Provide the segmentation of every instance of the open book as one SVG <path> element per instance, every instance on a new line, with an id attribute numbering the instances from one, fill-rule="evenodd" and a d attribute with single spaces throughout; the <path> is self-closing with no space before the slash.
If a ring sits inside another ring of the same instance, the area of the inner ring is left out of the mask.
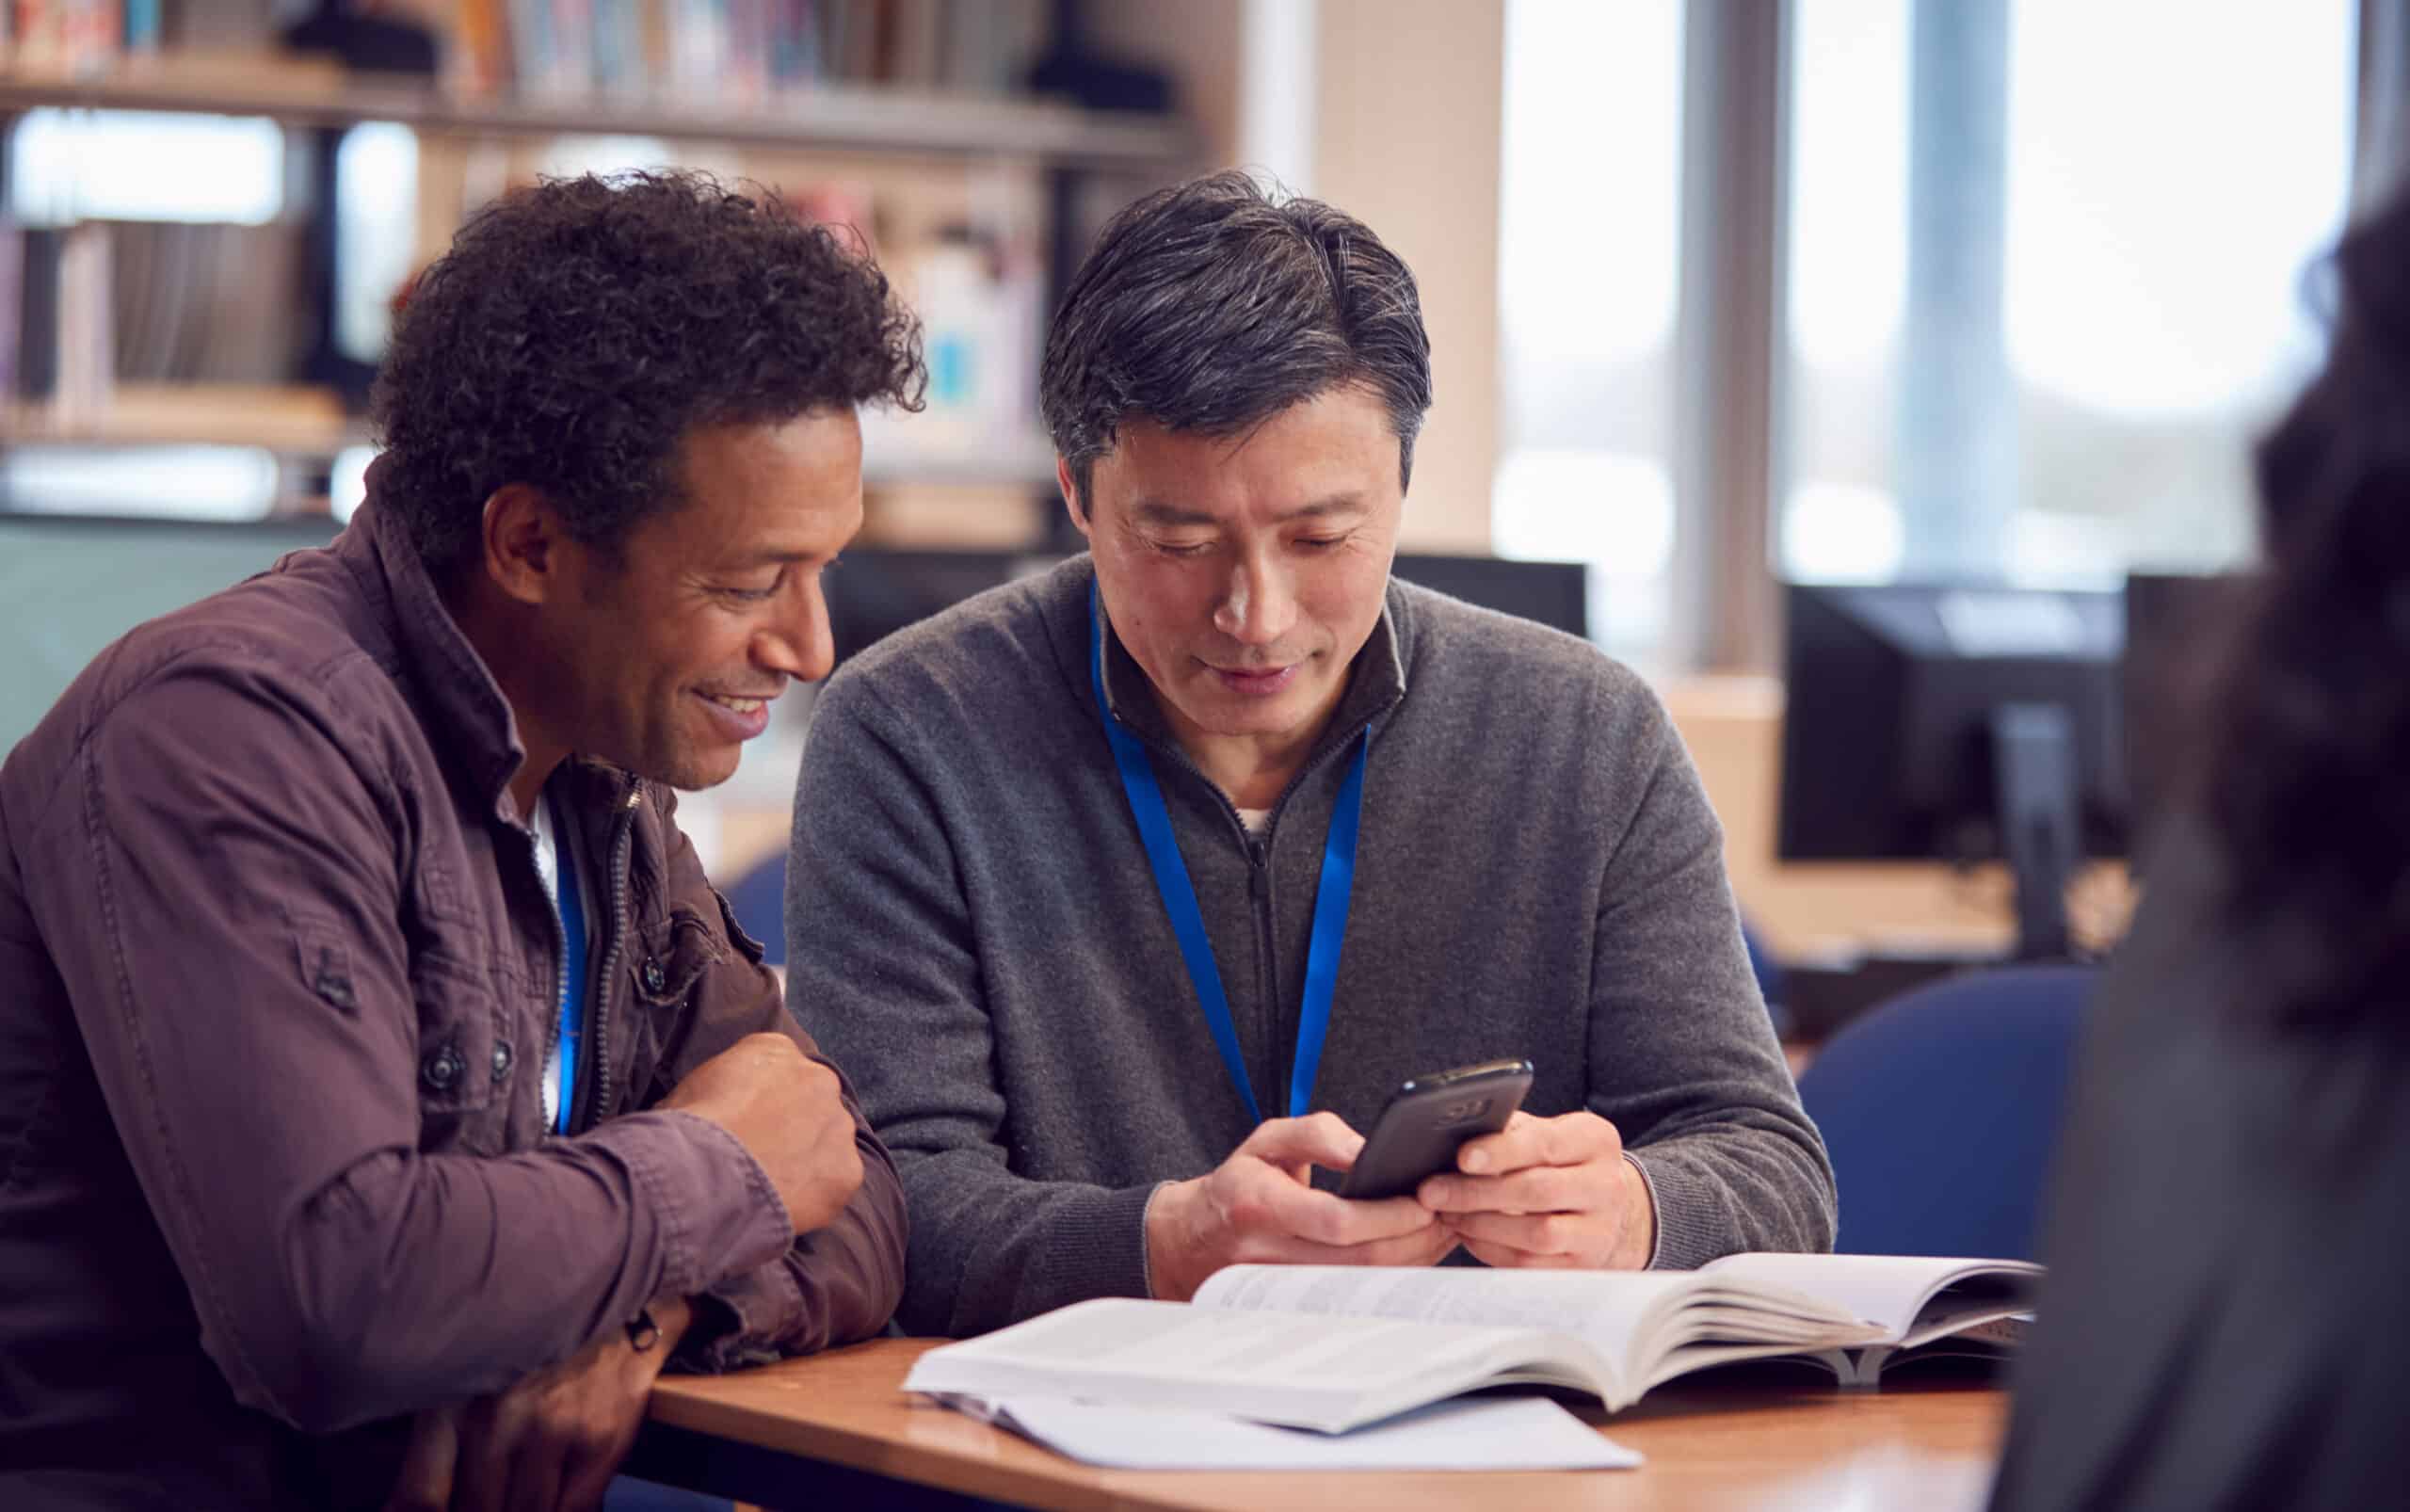
<path id="1" fill-rule="evenodd" d="M 1480 1386 L 1536 1383 L 1589 1391 L 1614 1411 L 1683 1373 L 1752 1359 L 1797 1356 L 1829 1368 L 1842 1384 L 1871 1384 L 1895 1352 L 1950 1347 L 1984 1353 L 2015 1346 L 2041 1269 L 2026 1263 L 1863 1256 L 1740 1254 L 1690 1272 L 1612 1273 L 1427 1268 L 1231 1266 L 1214 1275 L 1189 1304 L 1112 1299 L 1084 1302 L 921 1357 L 904 1385 L 914 1391 L 989 1400 L 1064 1396 L 1129 1406 L 1202 1408 L 1262 1422 L 1336 1433 Z"/>

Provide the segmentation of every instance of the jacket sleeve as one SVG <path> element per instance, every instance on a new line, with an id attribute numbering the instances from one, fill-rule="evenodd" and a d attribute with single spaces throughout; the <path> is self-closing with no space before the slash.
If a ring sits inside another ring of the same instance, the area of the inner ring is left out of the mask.
<path id="1" fill-rule="evenodd" d="M 498 1389 L 570 1354 L 663 1293 L 699 1294 L 774 1261 L 794 1240 L 767 1178 L 736 1140 L 706 1121 L 677 1111 L 636 1114 L 583 1137 L 508 1156 L 420 1152 L 424 1100 L 486 1072 L 421 1043 L 421 1002 L 451 997 L 452 1012 L 493 1011 L 484 964 L 413 957 L 403 937 L 409 845 L 384 746 L 406 738 L 317 685 L 186 659 L 138 687 L 88 731 L 32 849 L 33 899 L 124 1150 L 190 1291 L 207 1349 L 241 1403 L 322 1433 Z"/>
<path id="2" fill-rule="evenodd" d="M 1649 1188 L 1656 1214 L 1656 1268 L 1690 1268 L 1734 1251 L 1829 1251 L 1836 1229 L 1836 1184 L 1820 1134 L 1805 1113 L 1746 959 L 1737 909 L 1723 863 L 1723 833 L 1679 737 L 1654 696 L 1634 680 L 1630 685 L 1631 728 L 1593 744 L 1603 760 L 1634 759 L 1642 795 L 1607 863 L 1594 940 L 1588 1104 L 1616 1126 Z"/>
<path id="3" fill-rule="evenodd" d="M 907 1226 L 904 1195 L 891 1159 L 861 1111 L 851 1085 L 787 1011 L 778 979 L 761 964 L 762 949 L 737 927 L 723 897 L 707 881 L 693 845 L 673 825 L 670 833 L 672 907 L 705 920 L 727 952 L 699 980 L 693 1022 L 656 1074 L 655 1097 L 664 1095 L 688 1073 L 749 1033 L 771 1032 L 789 1037 L 809 1055 L 838 1071 L 863 1171 L 862 1186 L 830 1224 L 799 1237 L 775 1262 L 724 1280 L 705 1294 L 718 1307 L 682 1345 L 681 1362 L 715 1370 L 857 1342 L 883 1330 L 900 1300 L 904 1282 Z"/>
<path id="4" fill-rule="evenodd" d="M 898 1319 L 909 1333 L 965 1336 L 999 1327 L 1062 1305 L 1097 1296 L 1148 1295 L 1143 1217 L 1153 1184 L 1123 1188 L 1029 1178 L 1011 1169 L 1005 1101 L 992 1067 L 993 1046 L 971 913 L 938 803 L 891 735 L 890 715 L 867 685 L 839 677 L 815 705 L 797 797 L 788 874 L 789 998 L 798 1019 L 854 1073 L 874 1124 L 892 1150 L 913 1218 L 906 1290 Z"/>

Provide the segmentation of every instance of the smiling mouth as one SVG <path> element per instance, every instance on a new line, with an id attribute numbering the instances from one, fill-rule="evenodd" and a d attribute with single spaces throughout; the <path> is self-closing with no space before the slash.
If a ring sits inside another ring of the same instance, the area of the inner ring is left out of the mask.
<path id="1" fill-rule="evenodd" d="M 701 697 L 740 716 L 750 716 L 758 712 L 770 700 L 768 697 L 738 697 L 702 692 Z"/>

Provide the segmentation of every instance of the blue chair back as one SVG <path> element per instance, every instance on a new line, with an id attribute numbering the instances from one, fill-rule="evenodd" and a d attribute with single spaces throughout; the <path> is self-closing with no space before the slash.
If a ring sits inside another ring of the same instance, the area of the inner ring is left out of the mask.
<path id="1" fill-rule="evenodd" d="M 765 965 L 784 965 L 787 936 L 784 913 L 786 850 L 781 846 L 724 889 L 727 901 L 738 926 L 763 945 Z"/>
<path id="2" fill-rule="evenodd" d="M 1786 1003 L 1787 978 L 1784 967 L 1762 939 L 1744 919 L 1742 925 L 1742 935 L 1750 968 L 1778 1037 L 1788 1038 L 1792 1026 L 1792 1021 Z"/>
<path id="3" fill-rule="evenodd" d="M 1840 1218 L 1837 1247 L 1840 1252 L 2034 1259 L 2042 1196 L 2084 1008 L 2097 973 L 2086 965 L 2016 967 L 1953 976 L 1904 993 L 1853 1021 L 1823 1048 L 1799 1080 L 1802 1101 L 1826 1140 L 1838 1179 Z"/>

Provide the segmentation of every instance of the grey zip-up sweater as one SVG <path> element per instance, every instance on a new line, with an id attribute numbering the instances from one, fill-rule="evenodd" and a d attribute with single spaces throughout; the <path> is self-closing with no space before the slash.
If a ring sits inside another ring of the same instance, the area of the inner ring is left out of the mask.
<path id="1" fill-rule="evenodd" d="M 1657 1264 L 1681 1268 L 1739 1249 L 1826 1249 L 1836 1228 L 1834 1181 L 1819 1136 L 1803 1111 L 1746 964 L 1715 818 L 1663 707 L 1639 679 L 1581 640 L 1395 581 L 1329 729 L 1258 840 L 1176 746 L 1143 673 L 1114 637 L 1104 639 L 1106 699 L 1150 748 L 1219 965 L 1251 1082 L 1267 1118 L 1284 1113 L 1314 898 L 1328 822 L 1352 738 L 1373 728 L 1353 903 L 1313 1102 L 1366 1131 L 1396 1085 L 1414 1074 L 1510 1054 L 1531 1058 L 1538 1072 L 1525 1108 L 1543 1117 L 1588 1107 L 1618 1126 L 1658 1209 Z M 790 1005 L 850 1076 L 902 1179 L 912 1220 L 902 1325 L 913 1333 L 975 1334 L 1089 1296 L 1147 1295 L 1142 1214 L 1155 1185 L 1210 1171 L 1250 1133 L 1249 1117 L 1213 1044 L 1120 784 L 1090 690 L 1090 560 L 1080 556 L 1043 576 L 989 592 L 874 646 L 832 678 L 816 705 L 799 782 L 788 880 Z"/>

